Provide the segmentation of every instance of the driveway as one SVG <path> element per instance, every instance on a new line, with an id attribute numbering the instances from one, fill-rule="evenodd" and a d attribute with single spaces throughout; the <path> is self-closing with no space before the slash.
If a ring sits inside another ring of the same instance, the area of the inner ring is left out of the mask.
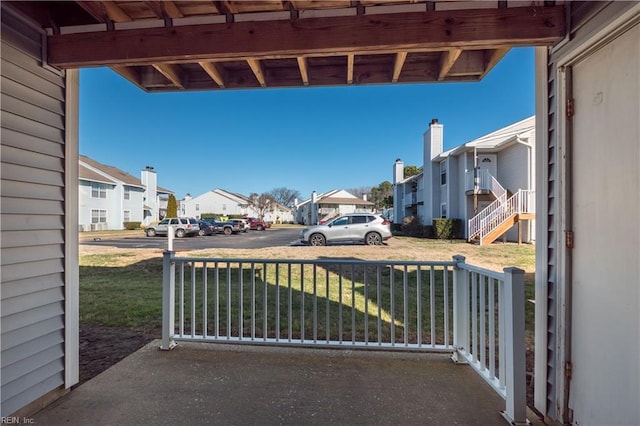
<path id="1" fill-rule="evenodd" d="M 213 248 L 258 249 L 262 248 L 295 245 L 299 244 L 300 228 L 277 228 L 264 231 L 249 231 L 245 233 L 228 235 L 218 234 L 210 236 L 179 238 L 174 239 L 174 249 L 179 250 L 195 250 Z M 161 249 L 167 247 L 167 237 L 146 237 L 141 230 L 140 236 L 114 237 L 108 237 L 84 238 L 80 244 L 87 245 L 107 246 L 127 249 L 144 248 L 157 248 Z"/>

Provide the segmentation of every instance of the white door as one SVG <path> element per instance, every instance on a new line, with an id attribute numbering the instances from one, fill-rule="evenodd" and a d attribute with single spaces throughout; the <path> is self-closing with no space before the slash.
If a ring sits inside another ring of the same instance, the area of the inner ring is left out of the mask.
<path id="1" fill-rule="evenodd" d="M 573 250 L 572 345 L 572 373 L 569 407 L 573 412 L 573 424 L 637 424 L 640 414 L 640 319 L 639 315 L 640 295 L 640 141 L 640 93 L 639 54 L 640 26 L 636 25 L 592 54 L 573 65 L 574 124 L 573 128 L 573 225 L 575 246 Z"/>

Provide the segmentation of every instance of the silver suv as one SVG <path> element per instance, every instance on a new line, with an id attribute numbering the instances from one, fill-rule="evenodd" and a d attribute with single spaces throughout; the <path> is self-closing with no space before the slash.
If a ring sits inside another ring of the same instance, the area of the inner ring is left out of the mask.
<path id="1" fill-rule="evenodd" d="M 150 225 L 145 228 L 145 233 L 147 237 L 152 237 L 156 236 L 167 235 L 169 226 L 173 227 L 175 231 L 175 236 L 178 238 L 182 238 L 186 236 L 190 236 L 197 235 L 200 229 L 198 222 L 195 218 L 165 218 L 156 225 Z"/>
<path id="2" fill-rule="evenodd" d="M 369 245 L 380 245 L 392 236 L 390 229 L 390 222 L 379 215 L 368 213 L 354 213 L 343 215 L 331 220 L 325 224 L 317 225 L 303 228 L 300 237 L 301 241 L 315 246 L 319 246 L 334 242 L 363 242 Z"/>

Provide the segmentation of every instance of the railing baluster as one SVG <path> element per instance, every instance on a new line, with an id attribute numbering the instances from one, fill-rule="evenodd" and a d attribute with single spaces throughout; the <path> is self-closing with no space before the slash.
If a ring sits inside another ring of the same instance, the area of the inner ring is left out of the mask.
<path id="1" fill-rule="evenodd" d="M 231 336 L 231 326 L 232 328 L 231 319 L 231 288 L 232 268 L 230 262 L 227 265 L 227 275 L 226 298 L 226 327 L 227 331 L 226 336 L 229 340 Z"/>
<path id="2" fill-rule="evenodd" d="M 276 287 L 276 293 L 275 297 L 276 301 L 275 311 L 276 337 L 276 341 L 280 341 L 280 295 L 279 272 L 279 263 L 276 263 L 275 268 L 275 273 L 276 279 L 275 283 Z"/>
<path id="3" fill-rule="evenodd" d="M 381 345 L 382 341 L 382 324 L 381 320 L 382 316 L 382 307 L 381 292 L 381 288 L 382 274 L 381 265 L 377 265 L 377 324 L 377 330 L 378 344 Z"/>
<path id="4" fill-rule="evenodd" d="M 301 262 L 300 267 L 300 288 L 301 286 L 300 295 L 301 295 L 300 310 L 301 319 L 300 326 L 300 340 L 303 344 L 305 340 L 305 312 L 304 301 L 305 297 L 304 288 L 304 268 L 305 264 Z"/>
<path id="5" fill-rule="evenodd" d="M 185 287 L 184 276 L 184 267 L 185 265 L 182 261 L 180 264 L 180 297 L 179 295 L 180 301 L 180 337 L 184 337 L 185 332 L 184 331 L 185 320 L 184 303 L 185 303 L 184 296 Z"/>
<path id="6" fill-rule="evenodd" d="M 287 275 L 288 279 L 288 316 L 288 341 L 291 342 L 292 340 L 292 293 L 291 270 L 291 262 L 288 265 L 288 271 Z"/>
<path id="7" fill-rule="evenodd" d="M 263 325 L 263 340 L 266 341 L 268 337 L 268 287 L 267 268 L 267 264 L 265 261 L 263 264 Z"/>
<path id="8" fill-rule="evenodd" d="M 449 333 L 449 290 L 448 271 L 448 267 L 444 265 L 443 272 L 443 298 L 444 326 L 444 341 L 443 339 L 444 346 L 448 348 L 450 346 Z"/>
<path id="9" fill-rule="evenodd" d="M 418 264 L 416 275 L 416 316 L 417 320 L 416 321 L 417 345 L 422 348 L 422 332 L 423 334 L 422 325 L 423 318 L 422 315 L 422 269 Z"/>
<path id="10" fill-rule="evenodd" d="M 364 342 L 367 346 L 369 342 L 369 308 L 368 304 L 369 298 L 367 268 L 368 267 L 364 266 L 363 271 L 364 296 Z"/>
<path id="11" fill-rule="evenodd" d="M 194 338 L 196 334 L 196 290 L 195 267 L 195 262 L 190 262 L 191 282 L 191 319 L 191 337 Z"/>
<path id="12" fill-rule="evenodd" d="M 325 303 L 326 301 L 325 308 L 325 326 L 326 342 L 329 343 L 331 338 L 330 333 L 331 329 L 330 318 L 330 298 L 329 285 L 330 287 L 329 280 L 330 272 L 327 267 L 325 270 Z"/>
<path id="13" fill-rule="evenodd" d="M 318 322 L 317 313 L 317 266 L 315 263 L 313 266 L 313 325 L 313 342 L 316 343 L 318 336 L 318 327 L 317 320 Z"/>
<path id="14" fill-rule="evenodd" d="M 240 276 L 239 274 L 238 299 L 239 303 L 238 310 L 238 322 L 239 326 L 238 335 L 239 340 L 243 340 L 244 336 L 244 313 L 243 296 L 244 276 L 244 272 L 243 263 L 241 262 L 239 266 L 239 270 Z"/>
<path id="15" fill-rule="evenodd" d="M 351 266 L 351 312 L 352 344 L 355 344 L 356 340 L 356 320 L 355 297 L 355 267 L 353 263 Z"/>
<path id="16" fill-rule="evenodd" d="M 489 287 L 488 291 L 489 299 L 489 325 L 488 323 L 489 331 L 489 376 L 491 379 L 495 378 L 495 354 L 496 350 L 495 329 L 495 279 L 490 277 L 489 282 Z"/>
<path id="17" fill-rule="evenodd" d="M 342 285 L 342 266 L 340 263 L 338 270 L 338 284 L 339 282 L 338 289 L 338 341 L 342 344 L 343 338 L 343 308 Z"/>
<path id="18" fill-rule="evenodd" d="M 390 338 L 391 346 L 395 346 L 395 300 L 394 296 L 395 278 L 394 276 L 395 272 L 393 265 L 389 266 L 390 272 L 390 306 L 391 318 L 390 331 L 391 329 Z"/>
<path id="19" fill-rule="evenodd" d="M 480 367 L 481 371 L 484 371 L 486 367 L 486 314 L 486 288 L 485 281 L 486 277 L 482 276 L 479 276 L 480 280 L 479 286 L 480 296 L 479 302 L 480 304 L 480 323 L 479 327 L 480 333 L 479 332 L 480 342 L 479 351 Z"/>
<path id="20" fill-rule="evenodd" d="M 219 325 L 220 321 L 219 314 L 220 307 L 219 302 L 219 263 L 215 261 L 214 268 L 215 266 L 214 285 L 215 285 L 214 290 L 214 305 L 215 317 L 214 336 L 216 339 L 219 338 Z"/>
<path id="21" fill-rule="evenodd" d="M 207 309 L 207 303 L 208 295 L 207 291 L 208 281 L 208 273 L 207 262 L 203 262 L 203 298 L 202 296 L 203 304 L 203 310 L 202 314 L 203 318 L 203 332 L 202 334 L 203 338 L 206 338 L 208 333 L 208 327 L 207 320 L 208 316 Z"/>
<path id="22" fill-rule="evenodd" d="M 478 361 L 478 301 L 477 278 L 478 274 L 474 272 L 471 274 L 472 282 L 471 298 L 472 304 L 472 340 L 471 351 L 473 363 Z"/>
<path id="23" fill-rule="evenodd" d="M 409 305 L 408 282 L 408 267 L 405 263 L 403 271 L 403 298 L 404 316 L 403 321 L 404 319 L 404 345 L 408 347 L 409 341 Z"/>
<path id="24" fill-rule="evenodd" d="M 256 273 L 255 268 L 255 264 L 253 261 L 251 264 L 251 281 L 250 279 L 251 287 L 251 341 L 255 340 L 256 336 L 255 334 L 256 328 L 256 284 L 255 279 Z"/>
<path id="25" fill-rule="evenodd" d="M 431 347 L 435 347 L 436 343 L 436 302 L 435 291 L 436 287 L 435 276 L 435 266 L 431 266 L 430 271 L 430 325 L 431 323 L 430 331 L 430 335 Z"/>
<path id="26" fill-rule="evenodd" d="M 506 387 L 506 373 L 505 375 L 506 368 L 505 361 L 506 349 L 505 332 L 506 328 L 505 323 L 505 303 L 506 305 L 505 296 L 505 282 L 503 280 L 498 282 L 498 327 L 499 351 L 498 366 L 499 382 L 501 387 Z"/>

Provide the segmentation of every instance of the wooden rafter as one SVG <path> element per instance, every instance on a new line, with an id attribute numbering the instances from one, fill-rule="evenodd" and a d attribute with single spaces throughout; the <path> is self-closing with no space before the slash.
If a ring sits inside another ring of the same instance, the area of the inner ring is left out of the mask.
<path id="1" fill-rule="evenodd" d="M 172 1 L 157 1 L 146 1 L 144 2 L 151 11 L 160 19 L 169 18 L 175 19 L 176 18 L 183 18 L 184 15 L 177 5 Z"/>
<path id="2" fill-rule="evenodd" d="M 354 67 L 355 55 L 353 54 L 348 54 L 347 57 L 347 84 L 351 84 L 353 83 L 354 71 Z"/>
<path id="3" fill-rule="evenodd" d="M 498 48 L 493 51 L 488 59 L 483 73 L 480 77 L 483 77 L 502 59 L 509 49 L 507 48 Z"/>
<path id="4" fill-rule="evenodd" d="M 132 18 L 113 1 L 101 1 L 106 11 L 109 18 L 114 22 L 131 22 Z"/>
<path id="5" fill-rule="evenodd" d="M 180 88 L 184 88 L 184 84 L 181 75 L 180 70 L 178 65 L 172 64 L 153 64 L 154 68 L 168 79 L 171 83 Z"/>
<path id="6" fill-rule="evenodd" d="M 225 86 L 225 82 L 223 70 L 219 66 L 214 63 L 210 62 L 199 62 L 199 64 L 216 83 L 219 87 L 224 88 Z"/>
<path id="7" fill-rule="evenodd" d="M 168 28 L 152 28 L 53 35 L 49 37 L 48 63 L 64 68 L 74 68 L 92 65 L 131 65 L 167 62 L 195 62 L 211 60 L 238 60 L 295 57 L 306 55 L 336 55 L 410 52 L 456 48 L 493 48 L 497 46 L 531 46 L 552 44 L 565 35 L 564 6 L 547 7 L 516 7 L 512 8 L 445 11 L 422 13 L 413 12 L 363 16 L 341 16 L 322 19 L 297 19 L 294 26 L 291 21 L 263 21 L 185 26 Z"/>
<path id="8" fill-rule="evenodd" d="M 261 87 L 266 87 L 266 83 L 265 74 L 263 67 L 260 61 L 256 59 L 246 59 L 249 65 Z"/>
<path id="9" fill-rule="evenodd" d="M 135 69 L 131 67 L 119 66 L 112 66 L 111 69 L 127 79 L 136 85 L 141 87 L 141 78 L 139 74 Z"/>
<path id="10" fill-rule="evenodd" d="M 462 52 L 462 49 L 449 49 L 441 54 L 439 62 L 438 80 L 441 81 L 446 77 L 453 66 L 459 57 Z"/>
<path id="11" fill-rule="evenodd" d="M 301 57 L 297 57 L 298 66 L 302 80 L 304 86 L 308 86 L 309 82 L 308 67 L 306 58 L 299 56 Z"/>
<path id="12" fill-rule="evenodd" d="M 403 67 L 407 56 L 408 52 L 398 52 L 396 55 L 394 62 L 394 66 L 392 80 L 393 83 L 397 83 Z"/>

